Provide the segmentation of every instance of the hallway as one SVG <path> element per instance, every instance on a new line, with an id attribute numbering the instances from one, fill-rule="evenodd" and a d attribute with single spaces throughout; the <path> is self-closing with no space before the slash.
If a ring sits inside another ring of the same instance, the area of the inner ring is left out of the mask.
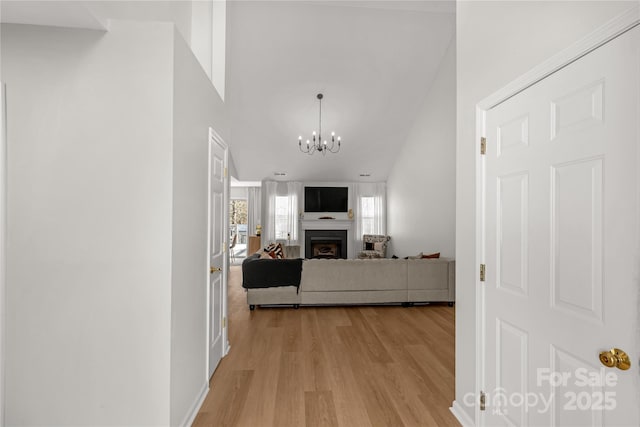
<path id="1" fill-rule="evenodd" d="M 438 304 L 405 308 L 397 306 L 330 307 L 276 308 L 258 308 L 253 312 L 249 311 L 241 285 L 241 271 L 238 265 L 231 268 L 229 282 L 230 352 L 221 362 L 211 380 L 209 393 L 194 423 L 196 427 L 221 425 L 256 426 L 304 426 L 328 425 L 351 426 L 383 425 L 388 426 L 459 425 L 448 409 L 454 398 L 454 308 Z"/>

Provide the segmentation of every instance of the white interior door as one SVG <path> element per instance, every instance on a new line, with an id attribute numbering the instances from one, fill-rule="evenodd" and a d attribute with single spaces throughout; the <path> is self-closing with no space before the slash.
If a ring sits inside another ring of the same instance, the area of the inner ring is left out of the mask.
<path id="1" fill-rule="evenodd" d="M 216 135 L 214 131 L 210 129 L 209 148 L 209 251 L 210 269 L 208 295 L 209 315 L 208 329 L 209 361 L 208 373 L 210 378 L 227 349 L 226 340 L 226 306 L 227 294 L 226 290 L 228 265 L 227 258 L 227 212 L 228 202 L 227 179 L 227 162 L 228 156 L 226 144 Z"/>
<path id="2" fill-rule="evenodd" d="M 485 157 L 485 216 L 484 353 L 483 385 L 486 396 L 486 410 L 480 413 L 482 425 L 640 425 L 639 407 L 638 332 L 639 203 L 638 156 L 640 110 L 640 27 L 636 27 L 486 112 L 485 131 L 487 150 Z M 631 357 L 631 369 L 605 368 L 599 360 L 599 353 L 617 346 Z"/>

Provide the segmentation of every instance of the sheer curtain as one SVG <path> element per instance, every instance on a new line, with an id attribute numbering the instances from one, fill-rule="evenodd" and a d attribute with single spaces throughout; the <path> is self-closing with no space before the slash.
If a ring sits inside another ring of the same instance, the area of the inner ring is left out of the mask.
<path id="1" fill-rule="evenodd" d="M 375 183 L 373 189 L 374 204 L 373 208 L 374 216 L 372 234 L 386 235 L 386 183 Z"/>
<path id="2" fill-rule="evenodd" d="M 301 182 L 286 182 L 264 181 L 262 190 L 263 194 L 263 217 L 264 223 L 262 224 L 263 236 L 262 243 L 265 244 L 272 242 L 278 241 L 295 245 L 299 244 L 299 213 L 303 187 Z M 289 240 L 286 239 L 289 234 Z"/>
<path id="3" fill-rule="evenodd" d="M 290 234 L 290 239 L 289 243 L 292 245 L 299 245 L 299 212 L 301 207 L 302 195 L 302 182 L 288 182 L 287 186 L 288 206 L 287 229 Z"/>
<path id="4" fill-rule="evenodd" d="M 249 235 L 254 235 L 256 231 L 256 225 L 262 225 L 261 220 L 261 207 L 262 203 L 261 194 L 261 187 L 247 187 L 247 200 L 248 232 Z"/>
<path id="5" fill-rule="evenodd" d="M 356 251 L 363 249 L 363 224 L 361 212 L 362 211 L 361 200 L 361 184 L 353 184 L 352 199 L 352 205 L 354 216 L 354 243 Z"/>
<path id="6" fill-rule="evenodd" d="M 275 227 L 276 223 L 276 211 L 275 206 L 277 193 L 278 183 L 274 181 L 264 181 L 262 187 L 262 194 L 263 206 L 262 210 L 264 222 L 262 224 L 262 244 L 263 246 L 270 242 L 275 242 L 276 238 L 276 231 Z"/>
<path id="7" fill-rule="evenodd" d="M 355 225 L 354 237 L 356 248 L 363 248 L 363 243 L 362 238 L 363 234 L 371 234 L 386 235 L 386 183 L 357 183 L 353 185 L 354 215 Z"/>

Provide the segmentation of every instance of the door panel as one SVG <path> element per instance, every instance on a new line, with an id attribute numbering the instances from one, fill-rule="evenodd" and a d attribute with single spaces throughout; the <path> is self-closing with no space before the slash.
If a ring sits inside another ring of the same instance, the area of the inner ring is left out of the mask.
<path id="1" fill-rule="evenodd" d="M 497 287 L 524 295 L 528 294 L 528 209 L 528 173 L 517 173 L 511 175 L 498 178 L 498 197 L 500 208 L 497 213 L 497 230 L 499 242 L 497 249 Z"/>
<path id="2" fill-rule="evenodd" d="M 578 161 L 562 165 L 552 165 L 551 193 L 552 191 L 551 236 L 551 273 L 552 307 L 565 310 L 571 315 L 590 317 L 598 320 L 602 319 L 602 283 L 603 262 L 602 253 L 603 235 L 603 157 Z"/>
<path id="3" fill-rule="evenodd" d="M 640 425 L 637 398 L 639 388 L 637 324 L 639 207 L 638 202 L 638 119 L 640 115 L 640 29 L 636 27 L 486 112 L 485 127 L 487 150 L 485 157 L 485 249 L 486 279 L 484 287 L 484 369 L 482 381 L 488 404 L 482 420 L 485 425 Z M 631 354 L 632 365 L 629 371 L 606 368 L 599 362 L 598 353 L 616 346 Z"/>
<path id="4" fill-rule="evenodd" d="M 496 319 L 496 346 L 497 350 L 496 367 L 496 390 L 512 390 L 524 396 L 528 393 L 528 373 L 527 371 L 529 336 L 527 332 L 501 319 Z M 523 425 L 526 413 L 522 406 L 512 405 L 507 401 L 502 404 L 508 407 L 508 411 L 504 411 L 507 420 L 516 425 Z"/>

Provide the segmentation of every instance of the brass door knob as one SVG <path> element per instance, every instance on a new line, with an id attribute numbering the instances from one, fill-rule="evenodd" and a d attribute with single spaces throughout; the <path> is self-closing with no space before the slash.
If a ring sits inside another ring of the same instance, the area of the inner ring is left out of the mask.
<path id="1" fill-rule="evenodd" d="M 631 364 L 629 357 L 625 352 L 616 348 L 606 351 L 604 351 L 599 354 L 599 358 L 601 362 L 604 366 L 612 368 L 615 367 L 621 370 L 627 370 L 630 368 Z"/>
<path id="2" fill-rule="evenodd" d="M 216 272 L 222 271 L 222 269 L 218 267 L 210 267 L 210 273 L 212 274 Z"/>

